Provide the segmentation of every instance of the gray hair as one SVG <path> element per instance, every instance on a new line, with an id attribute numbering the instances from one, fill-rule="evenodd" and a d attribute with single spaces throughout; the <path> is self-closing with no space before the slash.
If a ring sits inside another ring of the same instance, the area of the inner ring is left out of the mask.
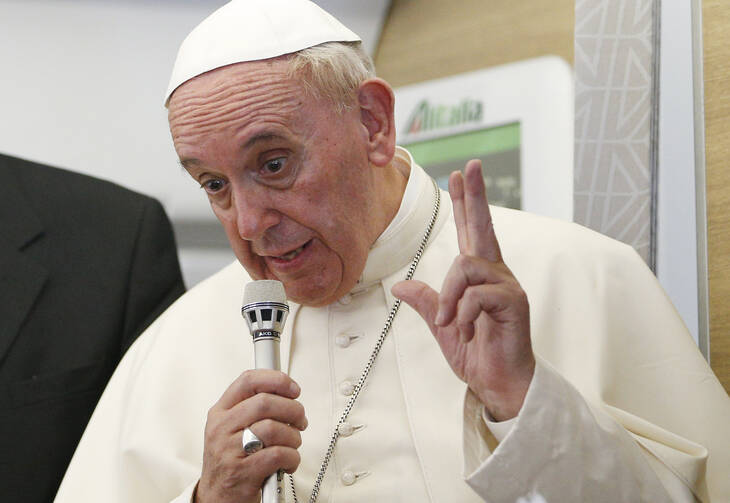
<path id="1" fill-rule="evenodd" d="M 375 69 L 372 60 L 362 48 L 360 42 L 328 42 L 302 50 L 292 55 L 289 59 L 288 76 L 301 82 L 306 92 L 314 97 L 328 99 L 332 102 L 339 114 L 352 106 L 355 92 L 361 83 L 369 78 L 375 77 Z"/>

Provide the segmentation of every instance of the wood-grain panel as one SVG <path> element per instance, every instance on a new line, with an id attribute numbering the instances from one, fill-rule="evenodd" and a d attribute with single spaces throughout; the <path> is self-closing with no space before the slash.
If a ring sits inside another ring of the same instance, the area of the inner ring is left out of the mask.
<path id="1" fill-rule="evenodd" d="M 728 306 L 730 299 L 730 171 L 727 164 L 730 159 L 730 63 L 730 3 L 726 0 L 703 0 L 703 24 L 705 117 L 707 213 L 708 225 L 707 229 L 710 321 L 710 361 L 714 371 L 728 392 L 730 392 L 730 310 Z"/>
<path id="2" fill-rule="evenodd" d="M 574 47 L 574 0 L 532 0 L 525 2 L 510 0 L 393 0 L 390 13 L 384 26 L 379 45 L 374 58 L 378 74 L 394 86 L 399 86 L 549 54 L 560 56 L 572 64 Z"/>

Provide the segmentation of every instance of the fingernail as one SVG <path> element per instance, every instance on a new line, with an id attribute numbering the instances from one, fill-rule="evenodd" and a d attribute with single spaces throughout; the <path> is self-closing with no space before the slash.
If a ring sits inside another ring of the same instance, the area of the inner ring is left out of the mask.
<path id="1" fill-rule="evenodd" d="M 294 395 L 298 395 L 299 394 L 301 390 L 299 386 L 294 382 L 292 382 L 290 386 L 291 393 Z"/>

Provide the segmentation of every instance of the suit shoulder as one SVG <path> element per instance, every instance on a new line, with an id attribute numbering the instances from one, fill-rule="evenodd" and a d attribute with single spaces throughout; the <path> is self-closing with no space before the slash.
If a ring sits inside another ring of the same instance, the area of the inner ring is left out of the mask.
<path id="1" fill-rule="evenodd" d="M 106 225 L 113 225 L 117 222 L 130 222 L 139 219 L 147 210 L 157 214 L 164 214 L 162 206 L 156 199 L 121 186 L 115 183 L 88 175 L 31 161 L 0 154 L 0 175 L 18 194 L 22 194 L 24 201 L 46 222 L 55 222 L 67 218 L 78 218 L 89 225 L 99 224 Z"/>
<path id="2" fill-rule="evenodd" d="M 155 199 L 112 182 L 88 175 L 32 161 L 0 154 L 0 173 L 6 182 L 14 185 L 28 199 L 40 205 L 65 205 L 91 205 L 102 211 L 106 209 L 117 210 L 114 206 L 141 207 L 148 205 L 160 205 Z"/>

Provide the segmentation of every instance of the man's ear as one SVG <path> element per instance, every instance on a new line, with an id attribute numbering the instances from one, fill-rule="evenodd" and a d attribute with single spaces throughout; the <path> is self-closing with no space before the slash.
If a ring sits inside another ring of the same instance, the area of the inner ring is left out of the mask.
<path id="1" fill-rule="evenodd" d="M 383 79 L 373 78 L 362 82 L 357 92 L 361 120 L 367 135 L 368 158 L 372 164 L 383 167 L 388 165 L 394 156 L 395 148 L 394 97 L 392 89 Z"/>

